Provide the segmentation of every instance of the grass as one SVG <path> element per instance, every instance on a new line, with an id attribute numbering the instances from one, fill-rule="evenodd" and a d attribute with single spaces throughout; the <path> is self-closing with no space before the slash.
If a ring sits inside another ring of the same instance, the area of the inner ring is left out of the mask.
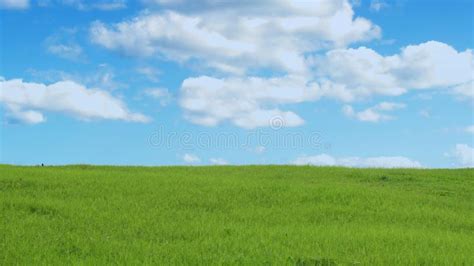
<path id="1" fill-rule="evenodd" d="M 0 165 L 0 265 L 73 264 L 119 264 L 266 265 L 474 265 L 474 169 L 443 170 L 371 169 L 356 169 L 329 167 L 261 166 L 187 167 L 120 167 L 98 166 L 28 167 Z"/>

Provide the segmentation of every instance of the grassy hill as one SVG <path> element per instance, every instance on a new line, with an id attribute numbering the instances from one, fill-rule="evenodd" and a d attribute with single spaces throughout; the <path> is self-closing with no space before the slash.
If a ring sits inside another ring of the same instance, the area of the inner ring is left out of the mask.
<path id="1" fill-rule="evenodd" d="M 381 265 L 474 265 L 474 169 L 446 170 L 364 169 L 282 166 L 165 167 L 114 167 L 96 166 L 22 167 L 2 165 L 0 169 L 0 264 L 121 264 L 163 264 L 328 265 Z"/>

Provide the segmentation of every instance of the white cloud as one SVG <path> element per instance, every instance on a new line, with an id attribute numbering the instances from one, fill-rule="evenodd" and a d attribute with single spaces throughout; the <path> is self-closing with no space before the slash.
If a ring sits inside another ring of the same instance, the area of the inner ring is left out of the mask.
<path id="1" fill-rule="evenodd" d="M 320 0 L 315 2 L 282 0 L 270 1 L 223 1 L 205 0 L 199 1 L 143 0 L 147 4 L 160 6 L 159 11 L 145 11 L 136 17 L 114 24 L 106 24 L 97 20 L 90 26 L 91 40 L 107 49 L 134 56 L 151 57 L 198 65 L 202 75 L 185 79 L 180 88 L 180 103 L 186 118 L 193 123 L 208 126 L 212 126 L 227 122 L 240 127 L 249 129 L 271 125 L 270 120 L 278 116 L 289 127 L 302 125 L 305 121 L 297 114 L 284 108 L 284 104 L 293 104 L 316 100 L 322 97 L 335 98 L 346 102 L 350 102 L 377 95 L 398 96 L 415 89 L 446 89 L 459 95 L 471 92 L 460 85 L 472 82 L 474 61 L 471 49 L 460 53 L 447 44 L 433 41 L 404 47 L 399 54 L 384 56 L 368 48 L 347 49 L 348 44 L 380 38 L 380 29 L 366 19 L 356 17 L 348 0 Z M 350 106 L 345 108 L 345 113 L 358 119 L 372 122 L 391 119 L 384 109 L 372 108 L 357 113 Z M 217 70 L 217 78 L 205 74 L 209 68 Z M 324 55 L 316 56 L 307 55 L 328 50 Z M 259 77 L 254 73 L 272 73 Z"/>
<path id="2" fill-rule="evenodd" d="M 377 12 L 384 8 L 388 7 L 389 6 L 385 1 L 381 0 L 372 0 L 370 4 L 370 9 Z"/>
<path id="3" fill-rule="evenodd" d="M 155 99 L 159 100 L 161 106 L 165 106 L 169 104 L 169 103 L 172 99 L 172 95 L 167 88 L 152 88 L 150 89 L 145 90 L 145 95 L 146 95 Z"/>
<path id="4" fill-rule="evenodd" d="M 390 120 L 395 117 L 385 114 L 384 112 L 392 111 L 398 109 L 404 108 L 405 106 L 404 104 L 387 102 L 383 102 L 379 104 L 359 112 L 354 111 L 354 109 L 350 106 L 346 104 L 343 108 L 343 112 L 346 116 L 357 119 L 357 120 L 367 122 L 376 122 Z"/>
<path id="5" fill-rule="evenodd" d="M 91 68 L 91 72 L 86 74 L 82 73 L 78 73 L 71 75 L 69 75 L 71 79 L 79 83 L 83 83 L 89 86 L 93 87 L 97 87 L 109 90 L 110 91 L 116 90 L 121 88 L 125 88 L 129 85 L 127 83 L 123 83 L 117 80 L 115 71 L 113 67 L 104 63 L 99 65 L 95 70 Z"/>
<path id="6" fill-rule="evenodd" d="M 253 15 L 265 12 L 278 15 L 281 15 L 289 13 L 294 14 L 320 16 L 328 16 L 332 15 L 342 8 L 346 1 L 342 0 L 315 0 L 311 1 L 303 0 L 265 0 L 255 1 L 251 0 L 231 1 L 201 0 L 142 0 L 143 3 L 150 5 L 159 5 L 164 8 L 174 9 L 184 13 L 200 13 L 208 11 L 214 12 L 218 10 L 224 13 L 244 13 Z"/>
<path id="7" fill-rule="evenodd" d="M 58 56 L 62 58 L 74 61 L 78 61 L 82 60 L 84 56 L 82 47 L 76 42 L 76 38 L 75 36 L 78 30 L 74 28 L 63 28 L 54 34 L 48 37 L 44 42 L 47 50 L 50 53 Z"/>
<path id="8" fill-rule="evenodd" d="M 30 74 L 35 82 L 48 83 L 53 83 L 66 80 L 81 84 L 86 87 L 97 88 L 105 89 L 111 91 L 123 88 L 127 88 L 128 84 L 120 82 L 116 80 L 116 75 L 114 69 L 110 66 L 106 64 L 101 64 L 96 67 L 88 66 L 87 71 L 75 72 L 67 72 L 60 70 L 47 70 L 27 69 L 28 73 Z"/>
<path id="9" fill-rule="evenodd" d="M 169 10 L 160 12 L 146 12 L 133 19 L 110 25 L 97 21 L 92 25 L 90 30 L 92 41 L 108 49 L 118 51 L 129 55 L 165 57 L 174 61 L 183 62 L 194 60 L 200 61 L 202 65 L 228 73 L 243 74 L 252 69 L 268 68 L 280 70 L 290 73 L 303 73 L 307 71 L 304 53 L 331 47 L 343 47 L 354 42 L 371 40 L 380 36 L 380 29 L 364 18 L 354 18 L 354 13 L 349 3 L 344 0 L 331 1 L 321 0 L 312 2 L 302 1 L 278 0 L 280 1 L 166 1 L 165 6 Z"/>
<path id="10" fill-rule="evenodd" d="M 123 9 L 127 7 L 126 4 L 126 0 L 110 0 L 106 1 L 98 1 L 90 6 L 93 9 L 97 9 L 105 11 L 110 11 L 114 10 Z"/>
<path id="11" fill-rule="evenodd" d="M 99 0 L 95 1 L 79 0 L 38 0 L 38 6 L 44 7 L 48 7 L 56 4 L 61 5 L 72 7 L 78 10 L 85 11 L 94 10 L 111 11 L 126 8 L 126 0 Z"/>
<path id="12" fill-rule="evenodd" d="M 467 132 L 471 134 L 474 134 L 474 125 L 472 125 L 465 128 L 466 133 Z"/>
<path id="13" fill-rule="evenodd" d="M 82 49 L 79 45 L 75 44 L 68 45 L 64 44 L 56 44 L 48 46 L 48 52 L 70 60 L 76 60 L 80 57 L 82 53 Z"/>
<path id="14" fill-rule="evenodd" d="M 351 3 L 353 7 L 360 7 L 362 2 L 362 0 L 351 0 Z"/>
<path id="15" fill-rule="evenodd" d="M 446 155 L 455 159 L 456 159 L 458 164 L 462 167 L 474 167 L 474 148 L 466 144 L 457 144 L 451 153 L 446 154 Z"/>
<path id="16" fill-rule="evenodd" d="M 366 158 L 354 157 L 350 157 L 336 158 L 326 154 L 319 154 L 321 155 L 309 156 L 303 156 L 296 159 L 291 163 L 298 165 L 332 166 L 358 167 L 383 168 L 421 168 L 422 166 L 419 162 L 412 160 L 408 158 L 399 156 L 387 157 L 370 157 Z"/>
<path id="17" fill-rule="evenodd" d="M 153 67 L 148 66 L 144 66 L 136 69 L 136 71 L 140 74 L 144 75 L 145 77 L 151 81 L 156 82 L 160 81 L 159 80 L 159 77 L 161 73 L 160 70 L 157 69 Z"/>
<path id="18" fill-rule="evenodd" d="M 381 95 L 396 96 L 401 95 L 412 89 L 447 89 L 451 87 L 466 84 L 465 87 L 457 87 L 453 89 L 460 95 L 472 96 L 472 86 L 474 63 L 474 57 L 471 49 L 459 53 L 449 45 L 433 41 L 404 47 L 399 55 L 383 56 L 368 48 L 362 47 L 355 49 L 338 49 L 327 52 L 325 56 L 312 58 L 312 63 L 317 73 L 321 88 L 320 94 L 348 102 L 374 95 Z"/>
<path id="19" fill-rule="evenodd" d="M 249 129 L 259 127 L 270 126 L 273 120 L 278 119 L 282 127 L 292 127 L 302 125 L 305 121 L 292 111 L 283 111 L 277 108 L 278 105 L 296 103 L 316 98 L 317 89 L 314 85 L 305 83 L 304 78 L 293 76 L 289 76 L 278 78 L 259 78 L 255 77 L 219 79 L 205 76 L 194 78 L 188 78 L 182 82 L 180 104 L 185 111 L 186 118 L 194 123 L 207 126 L 213 126 L 225 121 L 228 121 L 237 126 Z"/>
<path id="20" fill-rule="evenodd" d="M 202 160 L 199 157 L 193 154 L 190 154 L 186 153 L 182 158 L 184 162 L 191 164 L 196 163 L 198 163 Z"/>
<path id="21" fill-rule="evenodd" d="M 149 118 L 139 113 L 130 112 L 124 103 L 120 100 L 111 96 L 108 92 L 96 89 L 89 89 L 80 84 L 70 81 L 62 81 L 47 85 L 40 83 L 32 83 L 24 82 L 20 79 L 16 79 L 8 80 L 0 79 L 0 102 L 6 109 L 11 118 L 27 123 L 38 123 L 46 121 L 42 112 L 57 112 L 67 114 L 83 120 L 107 119 L 116 120 L 121 120 L 135 122 L 148 122 Z"/>
<path id="22" fill-rule="evenodd" d="M 454 87 L 453 89 L 453 93 L 461 99 L 465 99 L 469 101 L 474 101 L 474 80 L 470 80 L 472 81 L 469 81 Z"/>
<path id="23" fill-rule="evenodd" d="M 228 161 L 224 160 L 226 159 L 218 158 L 210 158 L 210 160 L 209 160 L 211 164 L 216 165 L 227 165 L 229 164 Z"/>
<path id="24" fill-rule="evenodd" d="M 0 9 L 24 9 L 29 8 L 30 1 L 28 0 L 0 0 Z"/>
<path id="25" fill-rule="evenodd" d="M 27 124 L 35 124 L 42 123 L 46 121 L 46 119 L 42 113 L 37 111 L 29 110 L 23 110 L 19 107 L 14 105 L 8 107 L 9 111 L 7 115 L 6 114 L 6 118 L 10 120 L 10 122 L 19 122 Z"/>

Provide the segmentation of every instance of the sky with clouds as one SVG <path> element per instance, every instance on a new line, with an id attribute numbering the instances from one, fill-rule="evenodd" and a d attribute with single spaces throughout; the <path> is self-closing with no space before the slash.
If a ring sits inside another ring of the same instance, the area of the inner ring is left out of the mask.
<path id="1" fill-rule="evenodd" d="M 17 164 L 53 164 L 188 165 L 263 164 L 332 165 L 359 167 L 474 167 L 474 107 L 473 2 L 469 0 L 264 0 L 260 1 L 172 0 L 107 0 L 97 1 L 75 0 L 0 0 L 0 113 L 2 117 L 0 163 Z"/>

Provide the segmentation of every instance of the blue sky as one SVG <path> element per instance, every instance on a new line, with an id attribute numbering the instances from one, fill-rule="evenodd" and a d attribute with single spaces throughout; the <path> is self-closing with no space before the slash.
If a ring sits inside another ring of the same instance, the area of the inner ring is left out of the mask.
<path id="1" fill-rule="evenodd" d="M 0 0 L 0 62 L 1 164 L 117 164 L 121 165 L 290 164 L 337 165 L 361 167 L 474 167 L 473 2 L 468 0 L 440 1 L 405 0 L 383 1 L 368 0 L 262 1 L 192 1 L 154 0 L 132 1 L 121 0 L 95 1 L 67 0 Z"/>

